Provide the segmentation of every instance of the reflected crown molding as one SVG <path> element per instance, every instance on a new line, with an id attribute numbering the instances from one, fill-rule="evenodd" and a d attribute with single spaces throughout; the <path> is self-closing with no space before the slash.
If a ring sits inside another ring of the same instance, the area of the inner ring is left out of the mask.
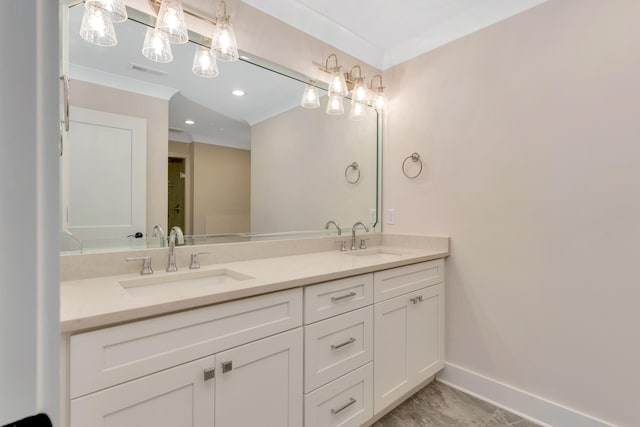
<path id="1" fill-rule="evenodd" d="M 94 69 L 70 63 L 69 66 L 69 72 L 71 79 L 79 80 L 99 85 L 127 91 L 168 101 L 179 91 L 178 89 L 154 84 L 139 80 Z"/>

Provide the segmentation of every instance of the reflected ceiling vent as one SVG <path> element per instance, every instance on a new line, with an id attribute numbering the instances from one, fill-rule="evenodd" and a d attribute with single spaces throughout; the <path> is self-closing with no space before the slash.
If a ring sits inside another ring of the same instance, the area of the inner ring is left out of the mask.
<path id="1" fill-rule="evenodd" d="M 175 132 L 180 133 L 185 131 L 184 129 L 180 128 L 173 127 L 169 127 L 168 131 L 169 130 L 171 132 Z"/>
<path id="2" fill-rule="evenodd" d="M 142 72 L 157 76 L 166 76 L 168 73 L 164 71 L 151 68 L 141 65 L 133 63 L 129 64 L 133 70 Z"/>

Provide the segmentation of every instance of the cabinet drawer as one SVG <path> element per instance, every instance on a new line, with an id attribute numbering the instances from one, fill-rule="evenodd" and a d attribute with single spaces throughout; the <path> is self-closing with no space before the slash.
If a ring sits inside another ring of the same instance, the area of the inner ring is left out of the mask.
<path id="1" fill-rule="evenodd" d="M 429 286 L 440 283 L 444 281 L 444 259 L 435 260 L 396 268 L 374 273 L 374 298 L 375 302 L 381 301 L 401 295 Z"/>
<path id="2" fill-rule="evenodd" d="M 311 323 L 363 307 L 372 304 L 373 300 L 373 274 L 365 274 L 306 287 L 304 292 L 305 324 Z"/>
<path id="3" fill-rule="evenodd" d="M 362 425 L 373 416 L 372 400 L 373 396 L 373 375 L 372 362 L 320 388 L 305 396 L 305 427 L 327 427 L 331 426 L 350 427 L 356 427 Z"/>
<path id="4" fill-rule="evenodd" d="M 302 289 L 293 289 L 285 291 L 216 305 L 71 336 L 70 341 L 70 397 L 74 398 L 215 353 L 220 351 L 300 326 L 302 322 Z"/>
<path id="5" fill-rule="evenodd" d="M 309 392 L 320 386 L 329 382 L 371 361 L 373 356 L 373 310 L 372 305 L 364 308 L 319 322 L 305 327 L 305 392 Z"/>

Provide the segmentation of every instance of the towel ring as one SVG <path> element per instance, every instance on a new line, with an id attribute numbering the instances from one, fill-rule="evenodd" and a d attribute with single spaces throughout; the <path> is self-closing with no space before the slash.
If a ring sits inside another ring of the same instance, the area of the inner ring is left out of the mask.
<path id="1" fill-rule="evenodd" d="M 352 163 L 346 167 L 345 172 L 345 178 L 347 182 L 351 184 L 355 184 L 359 181 L 360 177 L 360 173 L 359 166 L 357 162 Z M 357 173 L 357 175 L 354 180 L 352 177 L 350 180 L 350 171 L 351 169 L 352 173 Z"/>
<path id="2" fill-rule="evenodd" d="M 414 152 L 409 156 L 405 158 L 402 164 L 402 171 L 405 176 L 410 179 L 414 179 L 418 177 L 422 172 L 423 168 L 423 164 L 422 162 L 419 154 Z M 406 165 L 408 160 L 410 160 L 411 159 L 415 164 L 415 162 L 419 162 L 419 168 L 418 172 L 414 175 L 409 175 L 406 170 Z"/>

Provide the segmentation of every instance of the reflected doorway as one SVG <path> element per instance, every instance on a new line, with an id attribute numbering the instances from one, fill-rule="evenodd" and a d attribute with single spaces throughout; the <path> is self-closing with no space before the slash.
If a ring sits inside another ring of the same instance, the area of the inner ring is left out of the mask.
<path id="1" fill-rule="evenodd" d="M 187 235 L 186 212 L 186 197 L 187 175 L 186 159 L 177 157 L 168 157 L 168 227 L 169 231 L 173 226 L 179 226 Z"/>

